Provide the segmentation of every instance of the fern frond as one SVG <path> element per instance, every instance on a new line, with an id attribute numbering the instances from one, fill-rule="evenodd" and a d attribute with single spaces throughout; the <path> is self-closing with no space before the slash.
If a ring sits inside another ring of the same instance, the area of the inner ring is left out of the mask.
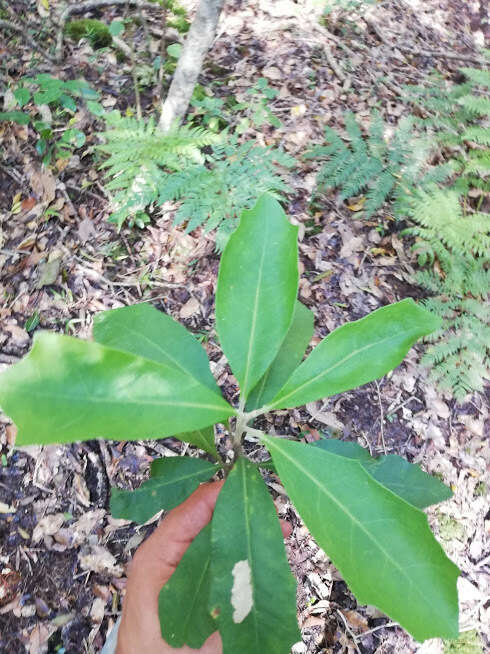
<path id="1" fill-rule="evenodd" d="M 367 200 L 364 208 L 365 212 L 365 217 L 368 218 L 373 215 L 375 211 L 379 209 L 387 199 L 395 186 L 396 180 L 391 171 L 389 170 L 384 170 L 376 179 L 367 192 Z"/>
<path id="2" fill-rule="evenodd" d="M 486 176 L 490 174 L 490 151 L 472 151 L 469 156 L 469 159 L 464 169 L 464 173 L 474 173 L 482 176 Z"/>
<path id="3" fill-rule="evenodd" d="M 464 67 L 459 70 L 465 75 L 465 76 L 475 84 L 485 87 L 490 88 L 490 71 L 488 70 L 471 68 L 469 67 Z"/>
<path id="4" fill-rule="evenodd" d="M 468 141 L 473 141 L 481 145 L 490 146 L 490 128 L 488 128 L 477 126 L 467 128 L 462 135 L 462 139 Z"/>
<path id="5" fill-rule="evenodd" d="M 490 98 L 483 96 L 476 96 L 471 94 L 462 97 L 458 100 L 459 104 L 466 108 L 470 113 L 480 116 L 486 116 L 490 115 Z"/>

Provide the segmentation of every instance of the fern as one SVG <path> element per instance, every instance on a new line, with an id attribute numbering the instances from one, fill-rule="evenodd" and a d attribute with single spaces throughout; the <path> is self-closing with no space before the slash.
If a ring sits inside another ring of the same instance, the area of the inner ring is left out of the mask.
<path id="1" fill-rule="evenodd" d="M 490 88 L 490 72 L 489 70 L 469 68 L 470 67 L 465 67 L 460 69 L 463 74 L 476 85 L 483 87 Z"/>
<path id="2" fill-rule="evenodd" d="M 463 96 L 459 100 L 459 104 L 473 114 L 480 116 L 490 116 L 490 99 L 485 96 L 476 96 L 471 94 Z"/>
<path id="3" fill-rule="evenodd" d="M 459 173 L 453 185 L 458 192 L 466 194 L 472 189 L 480 189 L 485 192 L 490 192 L 490 183 L 488 179 L 490 135 L 490 71 L 471 68 L 462 68 L 461 72 L 466 76 L 467 82 L 450 87 L 440 78 L 434 78 L 430 87 L 405 87 L 408 101 L 424 113 L 423 120 L 418 120 L 418 126 L 434 139 L 439 146 L 448 149 L 448 153 L 459 167 Z"/>
<path id="4" fill-rule="evenodd" d="M 441 388 L 452 391 L 457 400 L 462 400 L 469 392 L 483 390 L 484 381 L 488 379 L 488 365 L 490 353 L 490 307 L 488 300 L 490 289 L 490 273 L 488 266 L 490 251 L 490 223 L 488 214 L 479 212 L 464 214 L 461 198 L 455 190 L 445 190 L 434 187 L 431 191 L 419 190 L 410 200 L 409 216 L 415 224 L 404 232 L 417 238 L 414 248 L 421 266 L 427 266 L 417 276 L 417 281 L 434 295 L 425 302 L 427 308 L 442 318 L 442 329 L 430 337 L 431 342 L 421 362 L 431 367 L 431 374 Z M 438 268 L 432 265 L 437 261 Z"/>
<path id="5" fill-rule="evenodd" d="M 477 212 L 464 216 L 459 195 L 453 190 L 443 190 L 436 187 L 431 191 L 419 190 L 410 200 L 411 207 L 407 213 L 415 223 L 414 227 L 405 230 L 405 232 L 416 236 L 428 246 L 432 246 L 433 250 L 438 252 L 439 258 L 443 256 L 442 252 L 446 250 L 461 256 L 484 256 L 490 252 L 490 226 L 488 214 Z"/>
<path id="6" fill-rule="evenodd" d="M 123 171 L 128 171 L 128 167 L 133 168 L 137 174 L 141 164 L 152 163 L 173 170 L 181 170 L 186 164 L 201 163 L 205 160 L 201 149 L 216 143 L 220 140 L 219 135 L 199 127 L 191 127 L 185 126 L 175 127 L 166 133 L 160 132 L 152 118 L 147 122 L 133 118 L 121 118 L 117 113 L 108 120 L 110 128 L 101 135 L 106 142 L 98 148 L 110 156 L 101 166 L 107 170 L 109 175 L 113 176 Z"/>
<path id="7" fill-rule="evenodd" d="M 202 149 L 219 141 L 220 136 L 198 127 L 175 127 L 167 133 L 160 132 L 152 119 L 147 122 L 133 118 L 122 118 L 118 112 L 114 112 L 107 117 L 108 129 L 100 135 L 104 142 L 98 146 L 99 150 L 109 155 L 100 167 L 106 170 L 106 188 L 114 193 L 112 200 L 114 211 L 109 219 L 120 228 L 126 220 L 132 225 L 142 226 L 150 220 L 144 210 L 157 200 L 160 186 L 169 172 L 183 170 L 186 166 L 202 163 L 205 159 Z"/>
<path id="8" fill-rule="evenodd" d="M 431 375 L 441 388 L 452 392 L 457 400 L 462 401 L 468 393 L 483 390 L 485 381 L 489 381 L 490 345 L 490 306 L 488 302 L 488 295 L 490 288 L 490 274 L 483 260 L 460 257 L 452 259 L 452 268 L 445 277 L 428 270 L 418 276 L 419 282 L 430 288 L 435 295 L 425 301 L 425 306 L 443 319 L 443 328 L 431 336 L 429 345 L 422 359 L 422 363 L 431 368 Z"/>
<path id="9" fill-rule="evenodd" d="M 326 144 L 313 148 L 308 157 L 324 160 L 317 177 L 317 190 L 340 188 L 339 201 L 361 192 L 365 194 L 364 214 L 369 217 L 389 201 L 394 218 L 407 220 L 410 227 L 403 232 L 415 239 L 414 251 L 421 267 L 416 279 L 432 296 L 426 300 L 427 307 L 442 318 L 442 329 L 433 336 L 422 361 L 432 367 L 432 375 L 442 388 L 451 390 L 459 401 L 470 391 L 481 391 L 488 374 L 490 347 L 490 310 L 488 302 L 490 291 L 490 229 L 489 214 L 479 210 L 490 193 L 490 97 L 490 71 L 462 68 L 467 80 L 464 84 L 450 85 L 440 78 L 432 78 L 427 86 L 410 88 L 407 97 L 419 115 L 401 120 L 389 141 L 384 138 L 386 128 L 379 115 L 373 115 L 368 135 L 364 136 L 350 113 L 345 116 L 345 138 L 329 128 L 325 131 Z"/>
<path id="10" fill-rule="evenodd" d="M 186 232 L 203 225 L 205 233 L 217 228 L 216 243 L 218 249 L 222 249 L 228 236 L 236 226 L 241 212 L 245 209 L 251 208 L 261 194 L 265 192 L 270 192 L 278 197 L 289 189 L 277 170 L 277 166 L 290 167 L 294 164 L 294 160 L 280 150 L 259 146 L 253 142 L 247 142 L 239 145 L 235 138 L 231 137 L 229 142 L 210 158 L 208 166 L 190 167 L 181 172 L 168 176 L 165 184 L 160 188 L 159 203 L 167 201 L 182 201 L 175 215 L 174 224 L 187 223 Z"/>
<path id="11" fill-rule="evenodd" d="M 102 135 L 104 142 L 99 149 L 110 156 L 100 166 L 106 170 L 106 188 L 113 193 L 114 211 L 109 219 L 121 228 L 126 220 L 132 225 L 144 226 L 150 219 L 146 209 L 171 201 L 180 203 L 175 218 L 175 224 L 187 223 L 187 232 L 203 225 L 206 232 L 217 228 L 217 247 L 223 246 L 226 238 L 233 229 L 242 210 L 253 205 L 261 193 L 268 191 L 278 195 L 289 190 L 280 174 L 278 167 L 290 167 L 295 161 L 280 150 L 259 146 L 254 142 L 239 144 L 235 136 L 224 137 L 197 127 L 182 126 L 165 133 L 160 132 L 152 120 L 146 122 L 113 114 L 110 119 L 109 128 Z"/>
<path id="12" fill-rule="evenodd" d="M 373 115 L 368 136 L 363 136 L 352 112 L 345 115 L 346 136 L 350 139 L 347 144 L 332 128 L 327 128 L 325 132 L 326 145 L 315 147 L 305 156 L 310 159 L 317 158 L 325 161 L 318 172 L 316 183 L 316 194 L 332 188 L 340 188 L 339 202 L 363 192 L 367 195 L 363 213 L 364 217 L 368 218 L 381 208 L 386 201 L 393 199 L 397 208 L 400 193 L 405 193 L 407 188 L 414 186 L 420 178 L 427 156 L 427 145 L 423 139 L 413 139 L 413 119 L 407 118 L 402 120 L 391 141 L 386 141 L 384 137 L 386 126 L 378 113 Z"/>

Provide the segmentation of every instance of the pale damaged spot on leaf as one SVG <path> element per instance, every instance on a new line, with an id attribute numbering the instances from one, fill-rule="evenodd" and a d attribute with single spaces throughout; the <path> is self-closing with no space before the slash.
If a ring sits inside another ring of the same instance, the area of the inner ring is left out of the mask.
<path id="1" fill-rule="evenodd" d="M 233 615 L 233 622 L 237 624 L 243 622 L 252 609 L 253 605 L 253 599 L 251 573 L 250 565 L 247 559 L 236 563 L 232 571 L 233 577 L 233 585 L 231 595 L 231 603 L 234 610 Z"/>

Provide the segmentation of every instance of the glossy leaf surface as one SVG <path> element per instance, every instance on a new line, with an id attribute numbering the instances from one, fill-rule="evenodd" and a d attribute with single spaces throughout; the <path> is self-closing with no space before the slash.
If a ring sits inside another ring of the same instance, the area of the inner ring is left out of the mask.
<path id="1" fill-rule="evenodd" d="M 192 377 L 212 390 L 219 392 L 216 382 L 210 370 L 206 352 L 194 336 L 182 325 L 166 314 L 156 309 L 147 302 L 98 313 L 95 317 L 93 332 L 94 340 L 109 347 L 126 351 L 174 368 Z"/>
<path id="2" fill-rule="evenodd" d="M 295 307 L 292 323 L 275 359 L 249 395 L 246 409 L 251 411 L 267 404 L 283 386 L 300 362 L 313 335 L 314 327 L 314 314 L 297 300 Z"/>
<path id="3" fill-rule="evenodd" d="M 221 258 L 216 296 L 216 326 L 222 348 L 240 385 L 243 398 L 247 396 L 275 358 L 291 324 L 297 294 L 298 276 L 297 228 L 290 224 L 279 203 L 269 195 L 263 195 L 252 210 L 243 212 L 238 229 L 231 235 Z"/>
<path id="4" fill-rule="evenodd" d="M 216 629 L 216 623 L 211 617 L 208 607 L 210 586 L 211 534 L 211 526 L 209 523 L 196 537 L 187 550 L 170 579 L 162 589 L 159 596 L 159 613 L 162 638 L 170 645 L 177 648 L 186 645 L 192 648 L 200 648 L 206 640 Z"/>
<path id="5" fill-rule="evenodd" d="M 222 397 L 194 379 L 174 369 L 137 356 L 97 344 L 57 334 L 42 332 L 35 336 L 33 346 L 28 356 L 0 375 L 0 407 L 18 426 L 17 445 L 80 441 L 99 437 L 120 440 L 129 440 L 164 437 L 206 426 L 221 421 L 235 413 Z"/>
<path id="6" fill-rule="evenodd" d="M 268 406 L 276 409 L 299 406 L 352 389 L 379 378 L 399 365 L 410 348 L 418 339 L 430 333 L 439 326 L 440 322 L 434 315 L 416 304 L 410 299 L 383 307 L 357 321 L 345 324 L 332 332 L 319 344 L 296 370 Z"/>
<path id="7" fill-rule="evenodd" d="M 218 498 L 212 523 L 212 544 L 210 609 L 216 620 L 223 642 L 223 654 L 256 654 L 263 651 L 269 654 L 287 654 L 292 644 L 300 639 L 296 616 L 296 585 L 287 562 L 282 533 L 272 499 L 255 465 L 241 457 L 230 473 Z"/>
<path id="8" fill-rule="evenodd" d="M 303 444 L 265 436 L 263 439 L 273 458 L 282 482 L 302 518 L 316 540 L 337 567 L 361 604 L 373 604 L 397 621 L 419 641 L 434 637 L 453 638 L 458 636 L 458 599 L 456 585 L 459 570 L 446 556 L 430 530 L 424 513 L 398 497 L 375 481 L 357 461 Z"/>
<path id="9" fill-rule="evenodd" d="M 425 473 L 418 465 L 412 464 L 401 457 L 396 455 L 388 455 L 375 458 L 371 457 L 368 451 L 356 443 L 339 441 L 335 439 L 324 439 L 311 444 L 328 452 L 359 461 L 362 466 L 374 479 L 410 504 L 422 509 L 448 499 L 452 496 L 452 491 L 437 478 Z"/>
<path id="10" fill-rule="evenodd" d="M 150 479 L 146 481 L 138 488 L 131 491 L 112 488 L 110 506 L 112 515 L 116 518 L 122 518 L 143 524 L 161 510 L 170 510 L 176 507 L 194 492 L 201 482 L 209 480 L 218 470 L 218 466 L 202 459 L 186 457 L 173 457 L 154 460 L 152 464 Z"/>

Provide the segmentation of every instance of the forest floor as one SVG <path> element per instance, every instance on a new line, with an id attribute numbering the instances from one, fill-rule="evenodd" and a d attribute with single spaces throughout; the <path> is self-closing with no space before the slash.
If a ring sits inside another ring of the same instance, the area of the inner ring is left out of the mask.
<path id="1" fill-rule="evenodd" d="M 286 212 L 300 228 L 301 281 L 299 298 L 315 313 L 315 342 L 336 327 L 402 297 L 421 297 L 421 289 L 413 284 L 413 258 L 398 230 L 382 217 L 368 222 L 356 219 L 356 212 L 328 197 L 308 213 L 316 167 L 302 156 L 309 146 L 321 142 L 324 125 L 341 126 L 343 113 L 349 108 L 366 121 L 373 106 L 393 125 L 406 110 L 396 91 L 402 83 L 417 83 L 434 68 L 450 78 L 473 56 L 485 30 L 483 1 L 472 15 L 465 0 L 386 0 L 357 20 L 320 25 L 321 2 L 283 0 L 227 1 L 219 32 L 199 82 L 219 93 L 241 95 L 262 76 L 279 92 L 269 108 L 282 120 L 282 128 L 267 126 L 249 133 L 263 143 L 281 145 L 300 162 L 288 180 L 293 189 Z M 0 368 L 5 368 L 28 352 L 33 334 L 25 325 L 35 315 L 41 327 L 89 338 L 93 315 L 102 310 L 148 300 L 201 335 L 219 384 L 230 399 L 236 393 L 236 384 L 216 343 L 214 328 L 214 293 L 219 259 L 212 236 L 172 227 L 172 208 L 155 216 L 149 228 L 117 231 L 107 220 L 110 210 L 92 156 L 83 149 L 58 168 L 41 170 L 32 135 L 25 126 L 0 125 L 0 298 Z M 294 525 L 287 546 L 290 563 L 298 581 L 298 616 L 304 640 L 293 648 L 294 654 L 396 654 L 490 651 L 490 582 L 488 480 L 490 458 L 488 404 L 480 394 L 459 405 L 433 388 L 418 362 L 420 347 L 414 348 L 401 366 L 382 380 L 298 410 L 274 414 L 266 428 L 316 438 L 318 430 L 361 443 L 374 454 L 386 452 L 402 455 L 439 477 L 455 491 L 452 499 L 427 511 L 435 534 L 462 572 L 459 584 L 462 632 L 479 632 L 480 646 L 450 650 L 439 640 L 418 644 L 373 607 L 359 606 L 336 571 L 301 523 L 274 475 L 267 476 L 280 515 Z M 126 566 L 137 547 L 158 522 L 141 527 L 109 516 L 110 486 L 133 487 L 142 482 L 154 456 L 174 456 L 194 449 L 173 439 L 145 442 L 92 441 L 63 446 L 12 449 L 16 429 L 0 414 L 0 591 L 0 651 L 10 654 L 53 652 L 68 654 L 99 652 L 120 611 L 126 580 Z M 135 103 L 129 62 L 119 63 L 109 50 L 97 55 L 83 43 L 65 43 L 64 62 L 58 67 L 40 62 L 36 70 L 69 79 L 82 76 L 100 92 L 103 106 L 123 109 Z M 28 74 L 32 52 L 22 39 L 8 37 L 0 47 L 0 63 L 4 85 Z M 39 24 L 57 4 L 14 0 L 9 5 L 13 20 L 22 15 Z M 87 135 L 87 147 L 95 144 L 102 125 L 82 109 L 76 119 Z M 121 15 L 121 8 L 108 7 L 95 14 L 108 22 Z M 154 100 L 150 90 L 142 92 L 143 111 L 148 115 Z M 147 12 L 149 24 L 158 28 L 158 8 Z M 260 456 L 258 443 L 246 443 L 251 457 Z M 47 206 L 57 211 L 46 220 Z M 219 445 L 227 450 L 226 434 Z"/>

